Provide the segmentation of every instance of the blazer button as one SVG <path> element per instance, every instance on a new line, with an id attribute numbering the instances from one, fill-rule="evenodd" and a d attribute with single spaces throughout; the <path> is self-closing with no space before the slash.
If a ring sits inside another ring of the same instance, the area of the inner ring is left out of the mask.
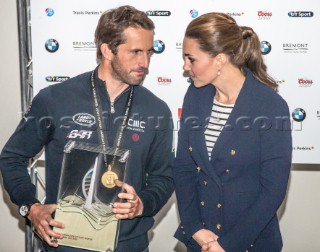
<path id="1" fill-rule="evenodd" d="M 185 236 L 185 231 L 183 231 L 182 232 Z"/>
<path id="2" fill-rule="evenodd" d="M 231 171 L 230 169 L 226 169 L 225 172 L 229 174 Z"/>
<path id="3" fill-rule="evenodd" d="M 222 206 L 219 202 L 217 205 L 217 209 L 218 207 L 220 209 Z"/>
<path id="4" fill-rule="evenodd" d="M 192 147 L 190 145 L 189 147 L 189 151 L 191 152 L 192 151 Z"/>
<path id="5" fill-rule="evenodd" d="M 208 182 L 205 180 L 203 181 L 205 186 L 206 186 Z"/>
<path id="6" fill-rule="evenodd" d="M 201 201 L 201 205 L 204 206 L 205 204 L 205 202 L 203 201 Z"/>
<path id="7" fill-rule="evenodd" d="M 179 228 L 184 229 L 184 227 L 182 226 Z"/>
<path id="8" fill-rule="evenodd" d="M 236 153 L 236 151 L 232 149 L 230 152 L 230 153 L 233 157 Z"/>
<path id="9" fill-rule="evenodd" d="M 222 226 L 221 224 L 217 224 L 216 227 L 219 231 L 220 230 Z"/>
<path id="10" fill-rule="evenodd" d="M 198 166 L 197 165 L 196 169 L 198 173 L 200 172 L 201 168 Z"/>

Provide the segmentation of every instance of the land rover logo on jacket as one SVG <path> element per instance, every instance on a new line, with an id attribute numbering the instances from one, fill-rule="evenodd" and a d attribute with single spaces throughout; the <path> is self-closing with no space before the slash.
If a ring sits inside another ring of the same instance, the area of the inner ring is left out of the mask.
<path id="1" fill-rule="evenodd" d="M 93 115 L 86 113 L 79 113 L 73 116 L 73 121 L 77 124 L 83 126 L 87 126 L 89 127 L 95 124 L 96 122 L 95 117 Z"/>

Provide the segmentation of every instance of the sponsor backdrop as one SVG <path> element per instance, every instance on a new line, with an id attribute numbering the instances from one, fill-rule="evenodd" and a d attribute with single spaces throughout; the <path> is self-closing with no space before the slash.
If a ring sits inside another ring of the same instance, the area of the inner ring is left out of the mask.
<path id="1" fill-rule="evenodd" d="M 49 85 L 61 82 L 81 73 L 94 69 L 96 65 L 96 48 L 94 42 L 94 33 L 97 22 L 101 14 L 107 9 L 126 4 L 132 5 L 141 10 L 145 11 L 156 24 L 154 48 L 155 53 L 152 57 L 150 71 L 143 85 L 169 104 L 172 112 L 176 131 L 179 127 L 178 120 L 181 109 L 183 98 L 189 84 L 187 78 L 183 76 L 182 40 L 186 26 L 193 19 L 206 12 L 217 11 L 226 13 L 234 17 L 240 25 L 251 26 L 259 36 L 261 41 L 261 50 L 268 67 L 269 72 L 280 85 L 280 93 L 288 103 L 292 114 L 293 150 L 293 163 L 320 163 L 319 151 L 320 147 L 320 103 L 319 99 L 320 79 L 316 69 L 319 56 L 317 44 L 320 39 L 320 33 L 316 31 L 320 26 L 319 5 L 317 1 L 256 1 L 252 0 L 242 1 L 205 0 L 201 1 L 190 0 L 180 1 L 165 0 L 161 1 L 129 0 L 125 1 L 79 0 L 58 1 L 50 0 L 35 1 L 31 0 L 31 7 L 34 95 L 41 89 Z"/>

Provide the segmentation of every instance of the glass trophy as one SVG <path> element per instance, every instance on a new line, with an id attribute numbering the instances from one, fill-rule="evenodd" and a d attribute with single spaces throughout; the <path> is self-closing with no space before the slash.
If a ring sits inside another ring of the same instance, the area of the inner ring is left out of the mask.
<path id="1" fill-rule="evenodd" d="M 115 218 L 112 212 L 112 207 L 114 202 L 119 200 L 117 196 L 122 190 L 122 185 L 125 178 L 125 170 L 130 151 L 117 148 L 111 148 L 107 147 L 103 151 L 103 145 L 98 145 L 73 141 L 69 141 L 65 146 L 58 194 L 57 207 L 55 214 L 55 219 L 65 224 L 65 229 L 54 228 L 54 231 L 63 234 L 63 239 L 57 241 L 59 245 L 63 245 L 97 251 L 106 251 L 111 252 L 115 250 L 119 231 L 120 221 Z"/>

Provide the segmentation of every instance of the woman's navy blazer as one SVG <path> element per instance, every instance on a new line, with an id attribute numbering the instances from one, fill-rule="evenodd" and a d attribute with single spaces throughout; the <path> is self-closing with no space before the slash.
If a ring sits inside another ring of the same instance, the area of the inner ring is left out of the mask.
<path id="1" fill-rule="evenodd" d="M 246 79 L 237 99 L 234 107 L 212 151 L 210 161 L 207 152 L 204 133 L 211 113 L 215 91 L 215 87 L 210 84 L 204 87 L 198 88 L 191 84 L 185 96 L 180 124 L 178 146 L 174 169 L 174 179 L 181 224 L 175 234 L 176 238 L 186 244 L 190 251 L 200 251 L 200 246 L 192 239 L 192 235 L 199 230 L 204 228 L 212 231 L 219 236 L 218 243 L 228 252 L 254 251 L 261 252 L 274 252 L 281 251 L 282 242 L 277 215 L 277 211 L 285 196 L 291 164 L 292 147 L 290 114 L 287 104 L 274 90 L 258 81 L 253 76 L 251 72 L 247 70 Z"/>

